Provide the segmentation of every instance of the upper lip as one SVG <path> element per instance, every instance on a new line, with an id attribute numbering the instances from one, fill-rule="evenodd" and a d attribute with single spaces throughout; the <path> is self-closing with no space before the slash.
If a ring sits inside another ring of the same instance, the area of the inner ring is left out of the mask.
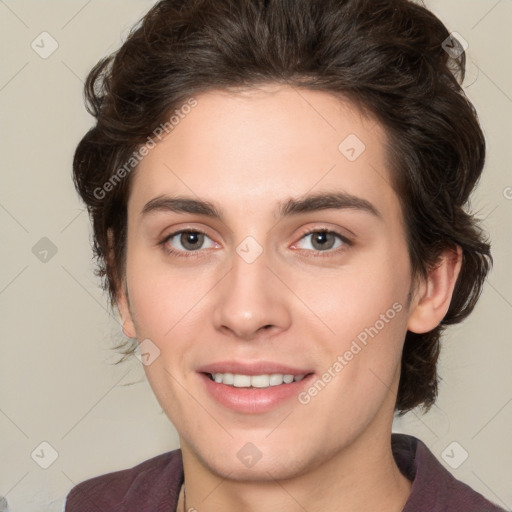
<path id="1" fill-rule="evenodd" d="M 197 370 L 198 372 L 214 374 L 215 373 L 228 373 L 248 375 L 281 374 L 298 376 L 296 375 L 306 375 L 313 372 L 311 370 L 298 368 L 273 362 L 265 361 L 244 362 L 238 361 L 220 361 L 201 366 Z"/>

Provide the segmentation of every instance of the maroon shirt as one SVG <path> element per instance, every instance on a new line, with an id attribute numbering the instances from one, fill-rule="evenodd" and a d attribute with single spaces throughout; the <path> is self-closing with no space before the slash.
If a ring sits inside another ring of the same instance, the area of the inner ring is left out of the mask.
<path id="1" fill-rule="evenodd" d="M 65 512 L 175 512 L 177 506 L 179 491 L 184 479 L 181 450 L 177 449 L 160 455 L 143 462 L 132 468 L 95 477 L 75 486 L 68 495 L 66 501 Z M 424 443 L 412 436 L 401 434 L 392 434 L 392 448 L 394 457 L 400 470 L 412 483 L 411 493 L 402 512 L 505 512 L 503 509 L 493 504 L 467 485 L 455 479 L 439 462 Z"/>

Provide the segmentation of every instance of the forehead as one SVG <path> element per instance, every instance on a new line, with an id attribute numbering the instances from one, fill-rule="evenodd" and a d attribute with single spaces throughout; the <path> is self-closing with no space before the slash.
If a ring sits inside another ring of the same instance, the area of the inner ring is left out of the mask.
<path id="1" fill-rule="evenodd" d="M 149 152 L 140 163 L 133 177 L 131 207 L 140 213 L 149 200 L 162 195 L 183 195 L 200 197 L 235 213 L 251 212 L 264 214 L 270 207 L 275 213 L 275 204 L 285 199 L 319 191 L 341 191 L 381 205 L 385 209 L 396 204 L 396 196 L 390 185 L 386 153 L 387 138 L 384 130 L 374 119 L 366 116 L 350 102 L 328 93 L 284 86 L 269 85 L 242 91 L 210 91 L 195 97 L 195 106 L 182 115 L 172 131 Z"/>

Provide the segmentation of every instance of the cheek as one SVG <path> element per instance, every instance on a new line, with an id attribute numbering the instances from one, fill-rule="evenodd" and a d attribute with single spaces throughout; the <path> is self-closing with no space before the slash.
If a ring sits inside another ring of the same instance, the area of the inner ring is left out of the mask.
<path id="1" fill-rule="evenodd" d="M 348 408 L 366 408 L 381 401 L 391 386 L 400 362 L 403 343 L 407 329 L 408 312 L 406 303 L 410 285 L 409 266 L 407 254 L 389 247 L 384 247 L 353 265 L 333 274 L 330 278 L 316 279 L 314 291 L 307 292 L 307 282 L 298 293 L 304 294 L 306 302 L 322 321 L 322 336 L 318 336 L 318 350 L 321 354 L 323 370 L 337 376 L 331 380 L 336 383 L 330 388 L 334 394 L 328 398 L 346 404 Z"/>
<path id="2" fill-rule="evenodd" d="M 294 291 L 304 302 L 322 323 L 321 328 L 327 339 L 336 340 L 333 344 L 335 349 L 342 349 L 353 340 L 358 338 L 363 341 L 378 329 L 379 334 L 388 334 L 391 341 L 398 339 L 400 344 L 402 335 L 405 331 L 407 323 L 406 303 L 410 285 L 409 262 L 406 251 L 388 244 L 383 243 L 359 255 L 348 264 L 326 273 L 324 269 L 316 270 L 314 274 L 306 273 L 298 273 L 294 285 Z"/>
<path id="3" fill-rule="evenodd" d="M 165 340 L 173 337 L 176 331 L 184 329 L 192 323 L 196 322 L 201 309 L 201 302 L 211 285 L 205 275 L 201 276 L 197 270 L 178 268 L 173 268 L 168 264 L 162 263 L 161 258 L 156 261 L 148 259 L 146 254 L 142 252 L 138 253 L 134 251 L 129 257 L 127 267 L 127 276 L 131 308 L 136 326 L 138 337 L 146 337 L 157 340 Z"/>

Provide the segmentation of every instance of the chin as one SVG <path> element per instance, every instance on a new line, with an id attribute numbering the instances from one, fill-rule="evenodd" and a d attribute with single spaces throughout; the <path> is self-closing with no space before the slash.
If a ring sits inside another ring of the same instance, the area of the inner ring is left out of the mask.
<path id="1" fill-rule="evenodd" d="M 206 460 L 209 470 L 223 478 L 235 481 L 267 481 L 284 480 L 296 477 L 306 472 L 307 465 L 306 463 L 298 465 L 298 461 L 294 458 L 285 460 L 281 458 L 278 462 L 273 456 L 273 460 L 265 460 L 264 456 L 251 467 L 246 467 L 237 459 L 232 462 L 226 460 L 225 456 L 219 455 L 219 457 L 211 461 Z"/>
<path id="2" fill-rule="evenodd" d="M 288 446 L 283 445 L 282 440 L 278 442 L 263 438 L 259 441 L 259 436 L 243 435 L 228 439 L 222 442 L 212 440 L 208 445 L 194 444 L 193 450 L 200 463 L 210 471 L 222 478 L 237 481 L 263 481 L 284 480 L 296 477 L 306 473 L 330 457 L 328 451 L 319 445 L 315 450 L 314 446 L 309 447 L 305 444 L 304 439 L 294 441 L 290 435 Z M 251 437 L 254 441 L 250 441 Z"/>

